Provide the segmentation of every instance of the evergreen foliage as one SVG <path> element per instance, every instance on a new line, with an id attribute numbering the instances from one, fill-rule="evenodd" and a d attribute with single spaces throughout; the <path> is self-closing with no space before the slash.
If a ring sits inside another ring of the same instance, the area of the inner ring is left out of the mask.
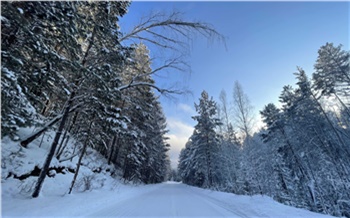
<path id="1" fill-rule="evenodd" d="M 241 86 L 236 82 L 233 113 L 227 115 L 227 108 L 226 95 L 223 91 L 220 95 L 221 110 L 218 118 L 224 122 L 224 128 L 217 128 L 212 139 L 219 139 L 215 152 L 216 161 L 220 162 L 217 170 L 222 177 L 211 184 L 210 188 L 246 195 L 263 194 L 271 196 L 278 201 L 292 206 L 304 208 L 317 212 L 340 216 L 350 217 L 350 185 L 349 144 L 350 146 L 348 99 L 349 53 L 341 49 L 341 45 L 336 47 L 330 42 L 320 48 L 312 80 L 309 80 L 304 70 L 298 66 L 296 74 L 296 84 L 295 88 L 289 85 L 283 87 L 280 97 L 281 109 L 271 103 L 266 105 L 260 112 L 263 121 L 265 126 L 251 137 L 244 120 L 251 107 L 244 111 L 243 102 L 249 102 L 246 95 L 236 93 L 243 93 Z M 205 184 L 207 178 L 205 160 L 206 155 L 203 151 L 199 157 L 196 156 L 199 148 L 198 130 L 199 124 L 197 124 L 195 131 L 180 154 L 180 160 L 178 170 L 184 183 L 207 188 Z M 237 137 L 228 137 L 230 122 L 239 131 L 248 136 L 241 147 L 237 141 Z M 339 103 L 336 111 L 327 109 L 327 103 L 329 95 L 335 97 L 332 103 Z"/>
<path id="2" fill-rule="evenodd" d="M 332 215 L 350 217 L 350 122 L 349 97 L 350 83 L 349 52 L 329 42 L 320 48 L 311 81 L 303 69 L 297 68 L 295 87 L 284 86 L 280 96 L 281 108 L 269 103 L 260 112 L 265 126 L 253 135 L 253 109 L 240 84 L 235 82 L 231 108 L 224 91 L 220 96 L 220 106 L 204 91 L 195 107 L 198 114 L 192 118 L 197 122 L 194 132 L 180 154 L 178 172 L 171 172 L 168 151 L 166 119 L 155 90 L 161 93 L 181 93 L 181 91 L 166 89 L 157 86 L 151 75 L 168 68 L 180 70 L 185 66 L 181 58 L 170 59 L 162 66 L 154 68 L 151 62 L 150 51 L 141 41 L 176 52 L 176 47 L 185 45 L 181 38 L 188 40 L 191 33 L 198 32 L 208 37 L 218 33 L 204 24 L 187 22 L 180 19 L 177 12 L 165 18 L 161 13 L 150 16 L 126 34 L 120 31 L 119 19 L 126 14 L 130 1 L 85 2 L 36 2 L 2 1 L 1 9 L 1 138 L 9 137 L 13 140 L 20 140 L 23 148 L 50 127 L 58 131 L 37 183 L 33 197 L 38 196 L 53 156 L 62 161 L 69 160 L 71 155 L 79 156 L 78 170 L 87 147 L 92 147 L 108 159 L 108 163 L 116 167 L 118 175 L 126 181 L 141 183 L 157 183 L 167 180 L 169 175 L 174 179 L 179 176 L 185 184 L 248 195 L 266 194 L 286 204 Z M 26 138 L 18 138 L 19 127 L 39 126 L 40 131 Z M 71 137 L 79 141 L 72 154 L 65 149 Z M 328 110 L 326 102 L 332 100 L 337 106 L 335 110 Z"/>
<path id="3" fill-rule="evenodd" d="M 215 128 L 222 123 L 216 117 L 217 109 L 216 104 L 213 99 L 209 97 L 207 92 L 203 91 L 200 100 L 199 105 L 195 104 L 195 108 L 199 115 L 192 118 L 198 122 L 196 126 L 193 134 L 190 138 L 190 143 L 188 143 L 187 148 L 182 153 L 182 158 L 186 158 L 186 152 L 188 152 L 191 158 L 190 162 L 192 163 L 186 171 L 180 170 L 180 174 L 189 175 L 183 179 L 185 179 L 187 183 L 201 187 L 212 187 L 220 181 L 222 181 L 222 177 L 219 165 L 219 151 L 220 147 L 218 134 L 215 132 Z M 179 159 L 181 163 L 183 160 Z"/>
<path id="4" fill-rule="evenodd" d="M 15 140 L 21 140 L 21 145 L 25 147 L 49 128 L 56 128 L 57 132 L 41 173 L 39 177 L 33 197 L 37 197 L 53 156 L 66 161 L 70 155 L 78 155 L 80 160 L 85 155 L 86 147 L 94 148 L 107 158 L 109 163 L 115 165 L 121 177 L 128 181 L 147 183 L 158 183 L 166 180 L 170 172 L 170 161 L 167 153 L 170 145 L 166 141 L 166 120 L 157 95 L 153 90 L 157 90 L 161 93 L 180 93 L 180 91 L 157 87 L 151 75 L 168 68 L 181 70 L 185 63 L 178 58 L 166 61 L 164 65 L 152 69 L 148 48 L 144 43 L 134 43 L 142 40 L 159 47 L 175 51 L 177 46 L 186 46 L 183 40 L 187 40 L 197 31 L 207 37 L 220 35 L 206 24 L 183 21 L 177 13 L 168 15 L 152 14 L 146 22 L 142 22 L 129 33 L 120 32 L 119 19 L 126 14 L 130 2 L 1 2 L 2 50 L 1 54 L 2 90 L 2 137 L 8 136 Z M 17 134 L 19 127 L 27 127 L 37 125 L 41 129 L 26 138 L 19 138 Z M 82 143 L 77 145 L 72 154 L 66 148 L 71 136 Z M 159 26 L 168 31 L 160 33 Z M 185 38 L 181 33 L 187 33 Z M 152 38 L 163 39 L 158 41 Z"/>

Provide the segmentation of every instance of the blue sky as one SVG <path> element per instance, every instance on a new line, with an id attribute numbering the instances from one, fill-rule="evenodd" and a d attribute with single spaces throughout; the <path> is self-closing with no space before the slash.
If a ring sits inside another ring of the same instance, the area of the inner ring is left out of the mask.
<path id="1" fill-rule="evenodd" d="M 183 18 L 192 21 L 199 21 L 211 24 L 216 30 L 226 37 L 226 48 L 220 41 L 209 42 L 204 38 L 197 36 L 191 44 L 191 52 L 188 61 L 192 69 L 192 74 L 167 74 L 162 78 L 156 77 L 156 81 L 160 86 L 178 83 L 188 87 L 194 95 L 178 96 L 176 101 L 161 97 L 162 106 L 167 117 L 172 147 L 171 158 L 175 167 L 179 150 L 183 147 L 195 124 L 191 117 L 195 113 L 193 104 L 198 101 L 201 92 L 205 90 L 217 100 L 222 89 L 226 90 L 228 99 L 230 100 L 234 82 L 238 80 L 249 97 L 259 119 L 258 112 L 265 105 L 271 102 L 277 103 L 279 95 L 284 85 L 295 83 L 293 72 L 297 71 L 295 66 L 301 66 L 311 76 L 316 58 L 318 49 L 327 42 L 332 42 L 336 45 L 343 44 L 345 50 L 349 50 L 350 2 L 345 2 L 132 2 L 127 15 L 121 21 L 122 31 L 126 31 L 144 15 L 159 11 L 170 12 L 174 10 L 184 12 Z M 157 54 L 157 51 L 151 50 L 151 54 Z"/>

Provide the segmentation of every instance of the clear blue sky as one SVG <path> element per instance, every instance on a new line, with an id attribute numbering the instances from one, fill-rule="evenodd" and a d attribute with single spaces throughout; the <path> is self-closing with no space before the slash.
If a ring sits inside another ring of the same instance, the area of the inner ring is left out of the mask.
<path id="1" fill-rule="evenodd" d="M 173 144 L 172 157 L 173 162 L 177 161 L 176 156 L 180 146 L 184 146 L 185 137 L 191 132 L 191 128 L 195 123 L 191 118 L 194 112 L 193 102 L 197 102 L 203 89 L 217 100 L 221 90 L 225 89 L 230 100 L 234 81 L 238 80 L 249 97 L 257 113 L 267 104 L 271 102 L 276 103 L 283 86 L 289 84 L 293 86 L 295 82 L 293 74 L 296 70 L 296 66 L 302 66 L 310 76 L 316 59 L 318 49 L 327 42 L 332 42 L 336 45 L 343 44 L 345 50 L 349 50 L 350 2 L 345 2 L 132 2 L 127 15 L 121 19 L 121 27 L 136 24 L 142 15 L 147 15 L 151 11 L 165 11 L 170 12 L 174 10 L 184 12 L 184 18 L 193 21 L 200 21 L 211 24 L 219 32 L 226 37 L 226 48 L 218 42 L 208 43 L 206 39 L 197 36 L 193 43 L 189 60 L 192 70 L 192 75 L 171 75 L 164 78 L 156 78 L 156 82 L 161 85 L 179 82 L 188 87 L 193 92 L 193 96 L 178 96 L 177 103 L 165 98 L 160 98 L 168 121 Z"/>

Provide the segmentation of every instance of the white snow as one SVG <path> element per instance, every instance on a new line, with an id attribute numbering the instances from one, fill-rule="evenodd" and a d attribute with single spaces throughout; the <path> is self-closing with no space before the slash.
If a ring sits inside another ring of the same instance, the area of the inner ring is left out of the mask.
<path id="1" fill-rule="evenodd" d="M 70 95 L 71 93 L 68 89 L 64 88 L 62 89 L 65 91 L 66 95 Z"/>
<path id="2" fill-rule="evenodd" d="M 17 80 L 17 77 L 16 77 L 14 72 L 9 70 L 8 68 L 4 67 L 2 67 L 2 71 L 6 74 L 2 74 L 5 75 L 8 79 Z"/>
<path id="3" fill-rule="evenodd" d="M 33 191 L 33 187 L 38 177 L 32 176 L 23 180 L 15 179 L 13 175 L 22 176 L 31 173 L 37 165 L 41 167 L 46 158 L 49 149 L 52 143 L 55 133 L 54 131 L 50 130 L 38 138 L 28 145 L 28 148 L 21 147 L 18 142 L 11 141 L 8 137 L 4 137 L 1 142 L 1 155 L 2 203 L 7 199 L 29 199 Z M 73 189 L 73 193 L 78 193 L 84 191 L 86 185 L 85 181 L 90 178 L 90 189 L 99 189 L 104 188 L 109 189 L 114 186 L 115 180 L 109 175 L 115 171 L 113 167 L 109 166 L 106 159 L 97 152 L 88 147 L 86 154 L 83 159 L 75 188 Z M 67 193 L 74 175 L 67 169 L 75 169 L 79 155 L 69 160 L 61 162 L 54 157 L 49 167 L 65 168 L 63 173 L 55 173 L 55 177 L 46 177 L 43 186 L 41 194 L 42 197 L 63 196 Z M 79 151 L 82 145 L 73 139 L 70 142 L 62 155 L 61 160 L 69 159 L 73 154 Z M 19 133 L 20 138 L 30 135 L 35 132 L 35 128 L 20 128 Z M 92 173 L 99 168 L 100 173 Z"/>
<path id="4" fill-rule="evenodd" d="M 105 216 L 128 217 L 140 216 L 161 217 L 190 217 L 194 216 L 225 217 L 282 217 L 286 218 L 291 217 L 296 218 L 300 217 L 325 218 L 331 216 L 314 213 L 306 210 L 294 208 L 280 204 L 265 196 L 240 196 L 232 194 L 196 188 L 185 185 L 181 183 L 169 182 L 155 185 L 144 185 L 136 186 L 117 184 L 114 189 L 95 191 L 63 196 L 55 196 L 41 197 L 37 199 L 3 198 L 2 205 L 4 217 L 15 216 L 37 217 L 38 216 L 77 216 L 100 217 Z"/>
<path id="5" fill-rule="evenodd" d="M 295 208 L 278 203 L 268 196 L 243 196 L 192 187 L 181 183 L 170 182 L 153 185 L 137 185 L 125 184 L 117 177 L 112 179 L 111 172 L 118 176 L 118 171 L 114 171 L 113 167 L 107 165 L 107 160 L 93 150 L 89 148 L 83 160 L 77 182 L 72 194 L 67 194 L 74 174 L 66 170 L 64 175 L 53 170 L 49 173 L 56 176 L 46 178 L 39 197 L 34 199 L 30 197 L 33 191 L 33 187 L 38 177 L 32 176 L 24 180 L 15 179 L 11 173 L 20 176 L 31 172 L 35 166 L 42 166 L 54 136 L 54 131 L 50 130 L 46 132 L 45 136 L 37 139 L 26 148 L 22 148 L 19 144 L 6 137 L 2 139 L 1 143 L 1 173 L 2 217 L 20 216 L 25 217 L 63 217 L 83 216 L 98 217 L 105 216 L 128 217 L 138 216 L 165 217 L 190 217 L 194 216 L 225 217 L 288 217 L 298 218 L 305 217 L 321 218 L 330 216 L 315 213 L 302 209 Z M 63 167 L 75 169 L 78 157 L 77 155 L 72 161 L 68 160 L 61 163 L 55 157 L 50 166 Z M 66 159 L 74 153 L 73 147 L 77 142 L 72 139 L 61 159 Z M 18 135 L 22 138 L 36 131 L 32 128 L 21 128 Z M 90 190 L 86 191 L 86 186 L 89 179 Z M 93 173 L 98 169 L 100 173 Z M 75 152 L 79 150 L 79 145 Z"/>
<path id="6" fill-rule="evenodd" d="M 3 16 L 0 15 L 0 20 L 5 22 L 9 22 L 7 18 Z"/>
<path id="7" fill-rule="evenodd" d="M 22 66 L 24 65 L 22 61 L 22 60 L 19 59 L 12 56 L 12 60 L 13 59 L 19 64 Z"/>
<path id="8" fill-rule="evenodd" d="M 18 8 L 20 7 L 17 8 L 21 15 L 22 14 L 24 13 L 22 8 Z"/>
<path id="9" fill-rule="evenodd" d="M 110 50 L 105 47 L 101 49 L 103 50 L 101 51 L 108 53 L 110 53 Z"/>

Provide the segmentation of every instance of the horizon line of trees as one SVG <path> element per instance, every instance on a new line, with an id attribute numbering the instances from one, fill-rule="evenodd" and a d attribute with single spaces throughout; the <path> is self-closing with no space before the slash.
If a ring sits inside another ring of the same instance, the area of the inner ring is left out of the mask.
<path id="1" fill-rule="evenodd" d="M 350 217 L 350 85 L 349 51 L 342 50 L 342 45 L 334 46 L 331 42 L 320 47 L 311 80 L 307 76 L 304 70 L 298 66 L 295 76 L 297 81 L 295 89 L 289 85 L 283 87 L 279 100 L 282 105 L 280 109 L 272 103 L 266 105 L 260 112 L 265 127 L 252 135 L 253 115 L 249 100 L 239 83 L 235 81 L 232 97 L 232 106 L 229 107 L 226 93 L 222 92 L 219 97 L 219 105 L 204 90 L 199 101 L 199 105 L 195 104 L 197 115 L 192 118 L 197 122 L 193 133 L 179 157 L 178 175 L 185 184 L 245 195 L 264 194 L 272 197 L 276 200 L 285 204 L 331 215 Z"/>

